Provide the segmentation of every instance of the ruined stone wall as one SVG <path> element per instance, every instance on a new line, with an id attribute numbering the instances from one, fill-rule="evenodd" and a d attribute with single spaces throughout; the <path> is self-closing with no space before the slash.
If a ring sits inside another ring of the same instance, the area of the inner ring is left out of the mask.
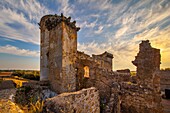
<path id="1" fill-rule="evenodd" d="M 152 48 L 149 42 L 149 40 L 146 40 L 141 42 L 139 50 L 140 50 L 135 59 L 132 63 L 136 66 L 137 66 L 137 85 L 138 85 L 140 90 L 143 89 L 144 89 L 143 93 L 141 93 L 143 95 L 139 95 L 141 94 L 137 92 L 132 91 L 134 92 L 131 93 L 135 95 L 129 96 L 129 95 L 125 97 L 125 101 L 127 97 L 128 98 L 133 102 L 132 98 L 133 99 L 135 99 L 136 96 L 136 100 L 141 98 L 140 102 L 139 103 L 135 103 L 134 106 L 133 106 L 137 111 L 141 111 L 137 108 L 140 107 L 141 107 L 143 110 L 140 110 L 144 112 L 144 109 L 148 109 L 147 113 L 161 113 L 162 111 L 161 101 L 160 90 L 160 54 L 160 50 L 158 49 Z M 143 105 L 144 102 L 147 106 L 142 107 Z"/>
<path id="2" fill-rule="evenodd" d="M 94 86 L 95 82 L 96 81 L 101 78 L 104 74 L 105 77 L 105 75 L 109 76 L 111 75 L 107 73 L 112 73 L 112 61 L 113 55 L 109 53 L 105 52 L 103 54 L 99 55 L 92 55 L 92 57 L 88 55 L 83 52 L 79 52 L 78 50 L 77 55 L 76 67 L 77 71 L 76 82 L 77 83 L 76 87 L 77 85 L 77 90 L 84 88 L 86 88 Z M 85 72 L 84 67 L 87 66 L 89 67 L 89 78 L 87 78 L 84 76 Z M 110 57 L 107 56 L 110 55 Z M 102 65 L 100 64 L 103 63 Z M 102 67 L 103 66 L 105 67 Z"/>
<path id="3" fill-rule="evenodd" d="M 51 87 L 54 91 L 58 93 L 74 91 L 76 90 L 76 73 L 75 66 L 77 50 L 77 31 L 80 29 L 75 26 L 76 21 L 70 22 L 71 17 L 66 18 L 66 17 L 61 14 L 61 16 L 55 15 L 49 15 L 42 17 L 41 22 L 40 20 L 41 37 L 42 41 L 41 46 L 41 54 L 42 58 L 41 63 L 41 73 L 40 80 L 44 80 L 44 78 L 50 81 Z"/>
<path id="4" fill-rule="evenodd" d="M 92 57 L 91 57 L 83 52 L 78 52 L 77 54 L 78 60 L 80 60 L 85 59 L 90 61 L 95 62 L 98 64 L 97 68 L 99 68 L 103 70 L 112 71 L 112 63 L 113 55 L 107 52 L 105 52 L 99 55 L 94 55 L 93 53 Z"/>
<path id="5" fill-rule="evenodd" d="M 120 105 L 121 109 L 121 113 L 162 113 L 161 98 L 159 93 L 153 93 L 153 89 L 151 89 L 137 85 L 138 84 L 132 84 L 122 83 L 121 86 L 120 94 L 121 98 L 120 97 L 121 103 Z"/>
<path id="6" fill-rule="evenodd" d="M 161 69 L 160 76 L 160 80 L 161 90 L 164 91 L 166 90 L 164 89 L 169 89 L 170 87 L 170 71 L 168 70 L 166 70 L 162 71 Z"/>
<path id="7" fill-rule="evenodd" d="M 99 67 L 100 64 L 96 61 L 98 60 L 93 60 L 93 58 L 88 55 L 83 53 L 84 52 L 78 52 L 77 65 L 77 78 L 76 76 L 77 82 L 77 90 L 79 90 L 83 88 L 95 87 L 99 90 L 100 98 L 105 109 L 105 106 L 110 100 L 112 93 L 112 87 L 113 83 L 118 82 L 126 82 L 130 81 L 131 77 L 129 73 L 122 73 L 110 71 L 107 70 Z M 84 71 L 83 67 L 85 66 L 89 66 L 90 70 L 90 76 L 89 78 L 85 78 L 84 75 Z"/>
<path id="8" fill-rule="evenodd" d="M 86 87 L 88 87 L 88 85 L 92 85 L 99 89 L 100 98 L 101 106 L 101 111 L 104 113 L 162 113 L 161 99 L 160 92 L 160 79 L 159 72 L 160 58 L 160 54 L 156 48 L 156 50 L 150 46 L 148 46 L 149 41 L 144 41 L 141 43 L 147 43 L 145 49 L 145 44 L 139 44 L 142 45 L 141 50 L 138 54 L 137 58 L 136 56 L 135 64 L 137 64 L 137 76 L 137 81 L 134 83 L 130 82 L 133 81 L 129 74 L 125 73 L 113 72 L 109 72 L 104 70 L 96 69 L 95 73 L 97 77 L 95 80 L 93 80 L 89 78 L 86 82 Z M 144 68 L 149 68 L 150 70 L 146 69 Z"/>
<path id="9" fill-rule="evenodd" d="M 100 68 L 108 71 L 112 71 L 112 63 L 113 55 L 107 52 L 102 53 L 104 54 L 96 55 L 92 55 L 93 59 L 97 61 L 99 64 L 98 68 Z"/>
<path id="10" fill-rule="evenodd" d="M 148 87 L 153 87 L 153 81 L 155 77 L 154 74 L 158 71 L 160 70 L 160 49 L 158 49 L 152 48 L 149 42 L 149 40 L 145 40 L 147 41 L 142 41 L 142 43 L 140 45 L 139 50 L 140 50 L 136 57 L 135 56 L 135 60 L 132 62 L 137 68 L 137 74 L 138 80 L 138 84 L 142 84 L 140 85 Z"/>
<path id="11" fill-rule="evenodd" d="M 47 99 L 45 102 L 44 112 L 49 113 L 53 113 L 51 112 L 58 113 L 100 113 L 100 109 L 99 96 L 98 90 L 96 88 L 92 87 L 93 88 L 84 89 L 76 92 L 68 93 L 63 93 L 55 97 Z"/>

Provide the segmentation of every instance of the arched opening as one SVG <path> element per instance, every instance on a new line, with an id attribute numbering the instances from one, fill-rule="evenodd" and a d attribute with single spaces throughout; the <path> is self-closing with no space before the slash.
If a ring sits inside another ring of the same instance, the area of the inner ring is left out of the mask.
<path id="1" fill-rule="evenodd" d="M 84 77 L 89 78 L 89 68 L 90 67 L 86 66 L 84 68 Z"/>

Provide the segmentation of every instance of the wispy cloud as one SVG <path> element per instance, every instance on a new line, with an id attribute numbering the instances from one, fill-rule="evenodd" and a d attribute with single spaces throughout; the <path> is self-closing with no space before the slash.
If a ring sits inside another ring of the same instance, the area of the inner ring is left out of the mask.
<path id="1" fill-rule="evenodd" d="M 71 16 L 69 15 L 73 13 L 73 5 L 69 4 L 69 0 L 58 0 L 58 3 L 62 4 L 61 5 L 58 10 L 60 11 L 58 12 L 60 12 L 67 16 Z"/>
<path id="2" fill-rule="evenodd" d="M 129 27 L 125 26 L 121 28 L 116 32 L 115 37 L 116 38 L 118 38 L 125 34 L 128 29 L 128 28 Z"/>
<path id="3" fill-rule="evenodd" d="M 116 25 L 120 25 L 121 26 L 117 31 L 117 32 L 122 30 L 123 29 L 127 27 L 127 32 L 123 33 L 121 31 L 120 35 L 121 33 L 120 37 L 124 35 L 129 35 L 133 33 L 136 33 L 145 31 L 146 29 L 150 29 L 152 27 L 157 27 L 161 25 L 163 20 L 165 21 L 169 19 L 170 17 L 169 10 L 170 12 L 170 7 L 168 7 L 170 4 L 170 2 L 167 2 L 165 0 L 158 2 L 160 1 L 155 1 L 147 0 L 149 1 L 144 1 L 138 2 L 127 9 L 127 11 L 120 16 L 116 19 L 115 18 Z M 164 7 L 163 3 L 161 6 L 160 4 L 164 2 L 167 4 Z M 119 36 L 117 33 L 116 36 Z M 143 7 L 145 8 L 142 8 Z"/>
<path id="4" fill-rule="evenodd" d="M 94 33 L 99 34 L 101 34 L 103 31 L 103 26 L 99 26 L 97 30 L 95 31 L 94 32 Z"/>
<path id="5" fill-rule="evenodd" d="M 4 46 L 0 46 L 0 53 L 6 53 L 15 55 L 24 56 L 28 56 L 31 57 L 29 56 L 34 57 L 39 57 L 40 53 L 37 51 L 32 51 L 24 49 L 21 49 L 14 46 L 8 45 Z"/>
<path id="6" fill-rule="evenodd" d="M 25 17 L 28 17 L 26 18 L 30 21 L 34 21 L 33 20 L 37 22 L 38 21 L 40 20 L 41 16 L 45 15 L 43 14 L 47 14 L 52 11 L 48 11 L 50 10 L 48 9 L 37 1 L 33 0 L 23 1 L 25 0 L 2 0 L 4 1 L 0 1 L 0 5 L 1 4 L 3 9 L 11 9 L 12 11 L 16 11 L 19 13 L 17 14 L 23 13 Z"/>
<path id="7" fill-rule="evenodd" d="M 0 9 L 1 9 L 0 12 L 0 36 L 5 37 L 12 39 L 19 40 L 26 42 L 30 42 L 35 44 L 39 44 L 39 29 L 37 24 L 42 16 L 49 13 L 49 10 L 47 9 L 38 2 L 33 0 L 27 1 L 17 0 L 19 1 L 7 0 L 2 0 L 4 1 L 0 1 L 1 6 Z"/>
<path id="8" fill-rule="evenodd" d="M 1 23 L 2 21 L 0 28 L 0 36 L 5 37 L 12 39 L 19 40 L 27 42 L 36 43 L 34 44 L 39 44 L 39 37 L 38 32 L 39 34 L 38 26 L 32 23 L 28 22 L 28 21 L 21 12 L 19 15 L 17 12 L 13 11 L 10 9 L 2 9 L 0 13 L 1 13 L 0 17 Z M 18 26 L 17 28 L 14 26 Z M 5 15 L 7 16 L 4 16 Z"/>

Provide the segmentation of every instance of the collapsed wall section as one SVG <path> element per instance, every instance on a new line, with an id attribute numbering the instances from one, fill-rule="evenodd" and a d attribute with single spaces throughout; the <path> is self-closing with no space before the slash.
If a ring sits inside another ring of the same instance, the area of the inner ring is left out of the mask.
<path id="1" fill-rule="evenodd" d="M 139 52 L 136 57 L 134 61 L 131 62 L 137 67 L 137 83 L 139 87 L 136 93 L 134 90 L 133 93 L 130 95 L 125 96 L 124 100 L 126 101 L 129 100 L 129 98 L 132 103 L 131 103 L 133 106 L 138 112 L 141 111 L 151 113 L 162 113 L 161 99 L 160 90 L 160 50 L 155 48 L 152 48 L 148 40 L 144 41 L 143 40 L 141 44 L 140 45 Z M 129 103 L 125 102 L 126 103 L 126 109 Z M 140 94 L 138 90 L 143 90 Z M 133 102 L 134 103 L 136 104 L 134 106 Z M 130 89 L 132 89 L 131 87 Z M 141 107 L 142 109 L 140 109 Z M 129 88 L 128 89 L 129 91 Z M 136 106 L 138 107 L 135 107 Z M 142 107 L 143 105 L 143 108 Z M 145 111 L 146 110 L 148 111 Z"/>
<path id="2" fill-rule="evenodd" d="M 147 41 L 142 41 L 142 42 L 139 46 L 139 50 L 140 50 L 139 52 L 135 58 L 135 60 L 131 62 L 137 67 L 137 71 L 138 83 L 139 84 L 145 87 L 149 87 L 153 88 L 154 83 L 153 83 L 156 76 L 155 74 L 160 71 L 160 49 L 152 48 L 149 42 L 149 40 L 145 40 Z"/>

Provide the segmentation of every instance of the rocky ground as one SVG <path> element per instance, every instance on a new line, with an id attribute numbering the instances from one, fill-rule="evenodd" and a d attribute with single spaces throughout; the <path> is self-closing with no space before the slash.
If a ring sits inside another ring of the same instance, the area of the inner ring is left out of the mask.
<path id="1" fill-rule="evenodd" d="M 12 88 L 14 89 L 8 89 L 0 90 L 0 101 L 2 99 L 9 100 L 13 101 L 13 97 L 16 93 L 16 88 Z"/>
<path id="2" fill-rule="evenodd" d="M 9 100 L 5 99 L 1 99 L 0 102 L 0 113 L 24 113 L 19 107 L 18 105 L 17 105 L 13 102 Z"/>
<path id="3" fill-rule="evenodd" d="M 16 91 L 16 89 L 3 89 L 5 90 L 0 90 L 0 113 L 24 113 L 19 107 L 19 106 L 14 103 L 14 99 L 13 96 L 15 95 Z"/>

